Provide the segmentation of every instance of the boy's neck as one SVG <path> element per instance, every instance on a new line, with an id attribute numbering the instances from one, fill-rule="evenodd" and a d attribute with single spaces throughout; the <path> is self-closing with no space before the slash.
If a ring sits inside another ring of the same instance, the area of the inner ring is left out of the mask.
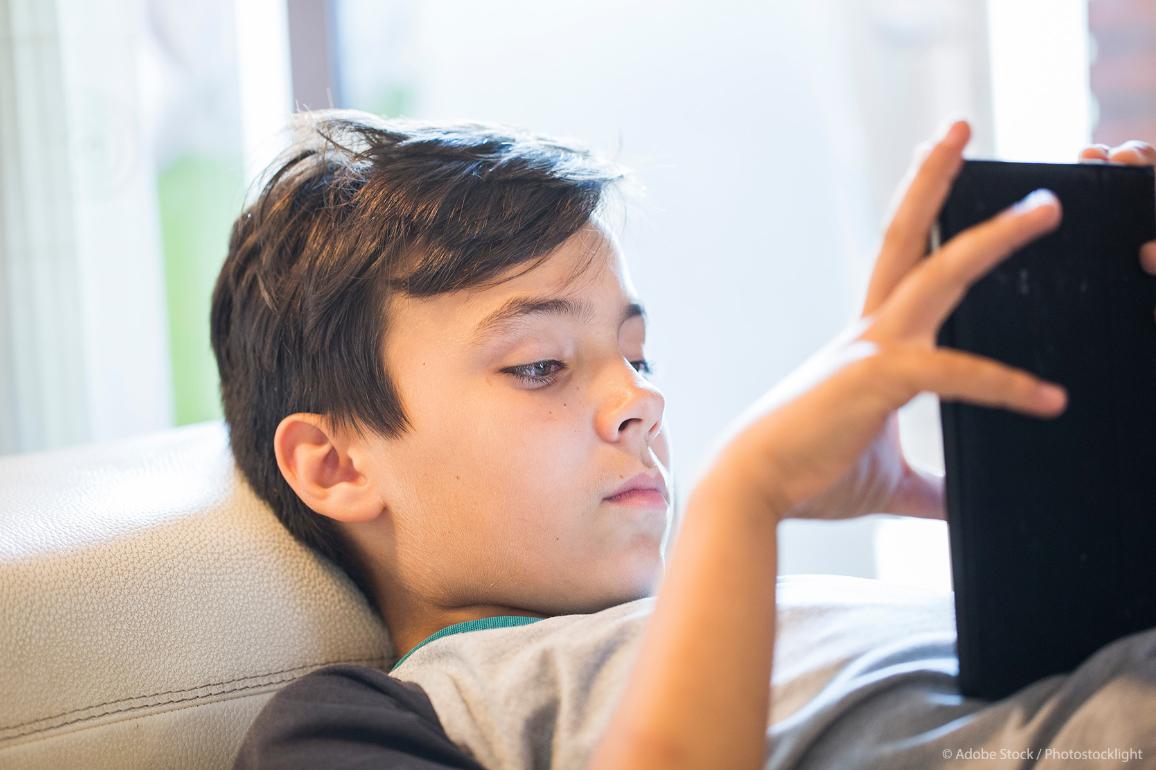
<path id="1" fill-rule="evenodd" d="M 513 615 L 543 618 L 548 616 L 537 612 L 495 604 L 463 607 L 440 607 L 421 602 L 407 601 L 396 593 L 387 600 L 379 602 L 389 632 L 399 659 L 431 635 L 447 627 L 463 622 L 504 615 Z"/>

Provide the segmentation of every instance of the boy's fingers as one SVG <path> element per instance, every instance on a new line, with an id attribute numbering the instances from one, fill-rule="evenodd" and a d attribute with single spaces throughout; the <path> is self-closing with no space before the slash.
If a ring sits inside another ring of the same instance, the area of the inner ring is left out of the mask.
<path id="1" fill-rule="evenodd" d="M 1151 144 L 1138 140 L 1129 140 L 1110 150 L 1109 157 L 1111 161 L 1133 165 L 1156 165 L 1156 149 Z M 1140 252 L 1140 260 L 1142 269 L 1151 274 L 1156 275 L 1156 241 L 1151 241 L 1142 245 Z"/>
<path id="2" fill-rule="evenodd" d="M 905 389 L 904 396 L 926 391 L 936 393 L 942 399 L 960 400 L 984 406 L 1010 409 L 1043 417 L 1056 416 L 1066 405 L 1066 391 L 1060 386 L 1043 380 L 1024 370 L 1008 366 L 988 358 L 949 348 L 909 349 L 888 353 L 886 366 L 892 367 L 892 375 Z"/>
<path id="3" fill-rule="evenodd" d="M 1156 165 L 1156 148 L 1145 142 L 1138 140 L 1129 140 L 1109 150 L 1108 159 L 1113 162 L 1123 163 L 1131 165 Z"/>
<path id="4" fill-rule="evenodd" d="M 1102 144 L 1093 145 L 1086 148 L 1080 154 L 1080 160 L 1101 160 L 1136 165 L 1156 165 L 1156 149 L 1151 144 L 1138 140 L 1129 140 L 1116 147 L 1112 148 Z M 1141 246 L 1140 259 L 1142 269 L 1151 274 L 1156 275 L 1156 241 L 1151 241 Z"/>
<path id="5" fill-rule="evenodd" d="M 1140 252 L 1140 259 L 1142 268 L 1147 272 L 1156 276 L 1156 241 L 1151 241 L 1142 245 Z"/>
<path id="6" fill-rule="evenodd" d="M 962 164 L 962 151 L 970 138 L 970 126 L 965 120 L 952 122 L 939 141 L 924 152 L 919 150 L 900 188 L 905 190 L 887 226 L 878 258 L 872 273 L 862 312 L 863 317 L 873 313 L 925 253 L 929 231 Z"/>
<path id="7" fill-rule="evenodd" d="M 1110 153 L 1110 149 L 1107 145 L 1101 144 L 1095 144 L 1084 148 L 1079 155 L 1080 161 L 1089 160 L 1107 161 Z"/>
<path id="8" fill-rule="evenodd" d="M 893 339 L 932 335 L 954 308 L 972 283 L 1021 246 L 1058 226 L 1062 215 L 1060 202 L 1051 191 L 1041 189 L 989 219 L 965 230 L 915 267 L 888 298 L 875 325 L 876 332 Z"/>

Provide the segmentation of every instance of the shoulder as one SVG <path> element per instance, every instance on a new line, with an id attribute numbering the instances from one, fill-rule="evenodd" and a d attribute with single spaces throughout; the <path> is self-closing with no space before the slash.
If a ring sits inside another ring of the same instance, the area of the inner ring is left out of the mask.
<path id="1" fill-rule="evenodd" d="M 266 706 L 262 714 L 293 713 L 300 703 L 312 708 L 338 706 L 372 705 L 379 708 L 385 701 L 420 706 L 423 700 L 420 688 L 392 677 L 378 669 L 363 665 L 349 664 L 336 664 L 317 669 L 295 680 L 278 691 Z M 429 714 L 433 716 L 432 707 Z M 425 703 L 428 709 L 428 699 Z"/>
<path id="2" fill-rule="evenodd" d="M 391 677 L 379 670 L 361 665 L 341 664 L 317 669 L 281 689 L 269 700 L 247 732 L 236 758 L 234 770 L 253 770 L 257 768 L 360 767 L 370 764 L 390 768 L 454 768 L 480 770 L 481 766 L 447 737 L 435 710 L 420 686 Z"/>

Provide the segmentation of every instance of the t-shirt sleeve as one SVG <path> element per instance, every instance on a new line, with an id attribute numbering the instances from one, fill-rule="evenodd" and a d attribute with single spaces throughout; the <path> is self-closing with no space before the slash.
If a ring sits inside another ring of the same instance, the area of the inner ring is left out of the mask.
<path id="1" fill-rule="evenodd" d="M 270 699 L 248 730 L 235 761 L 234 770 L 255 770 L 267 768 L 392 768 L 398 770 L 486 770 L 448 738 L 428 697 L 418 685 L 395 679 L 378 670 L 350 663 L 321 668 L 284 687 Z"/>

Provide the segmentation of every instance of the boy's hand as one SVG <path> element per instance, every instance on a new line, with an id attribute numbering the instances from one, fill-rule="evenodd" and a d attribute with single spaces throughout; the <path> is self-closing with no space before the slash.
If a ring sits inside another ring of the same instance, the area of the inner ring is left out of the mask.
<path id="1" fill-rule="evenodd" d="M 1081 151 L 1079 157 L 1081 162 L 1090 161 L 1113 162 L 1135 165 L 1156 165 L 1156 148 L 1145 142 L 1138 140 L 1129 140 L 1113 148 L 1103 144 L 1090 145 Z M 1156 240 L 1147 242 L 1141 247 L 1140 258 L 1142 268 L 1152 274 L 1156 274 Z"/>
<path id="2" fill-rule="evenodd" d="M 906 189 L 889 224 L 869 284 L 862 317 L 751 406 L 727 430 L 719 461 L 710 468 L 761 494 L 768 508 L 781 517 L 841 518 L 879 511 L 941 517 L 943 508 L 940 479 L 913 470 L 904 459 L 898 438 L 896 411 L 923 390 L 945 398 L 1016 410 L 1043 417 L 1053 417 L 1065 409 L 1066 392 L 1024 371 L 962 351 L 935 347 L 936 332 L 972 283 L 1019 247 L 1058 226 L 1061 216 L 1059 201 L 1050 193 L 1042 192 L 957 235 L 931 256 L 924 258 L 929 232 L 962 163 L 962 151 L 970 136 L 969 124 L 959 120 L 913 167 Z"/>

